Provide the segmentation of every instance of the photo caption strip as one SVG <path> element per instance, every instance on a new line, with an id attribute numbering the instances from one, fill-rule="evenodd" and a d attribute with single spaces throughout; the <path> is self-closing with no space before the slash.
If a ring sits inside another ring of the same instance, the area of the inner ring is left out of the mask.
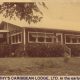
<path id="1" fill-rule="evenodd" d="M 80 80 L 80 76 L 0 76 L 0 80 Z"/>

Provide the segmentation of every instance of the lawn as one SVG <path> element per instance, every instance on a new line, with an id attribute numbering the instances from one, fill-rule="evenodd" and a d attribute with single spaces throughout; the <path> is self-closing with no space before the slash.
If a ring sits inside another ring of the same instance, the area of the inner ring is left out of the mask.
<path id="1" fill-rule="evenodd" d="M 55 57 L 51 58 L 34 58 L 24 57 L 21 57 L 17 58 L 0 58 L 0 75 L 80 75 L 80 59 L 79 57 L 75 57 L 71 58 L 70 59 L 69 63 L 64 63 L 64 59 L 60 57 L 54 58 Z"/>

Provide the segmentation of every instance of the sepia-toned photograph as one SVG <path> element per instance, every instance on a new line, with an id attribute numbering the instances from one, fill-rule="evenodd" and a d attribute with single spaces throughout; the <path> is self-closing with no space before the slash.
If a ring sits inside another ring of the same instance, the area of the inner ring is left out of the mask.
<path id="1" fill-rule="evenodd" d="M 78 0 L 48 0 L 38 1 L 34 0 L 30 1 L 25 0 L 25 1 L 18 2 L 14 1 L 8 2 L 0 2 L 0 75 L 50 75 L 67 76 L 80 75 L 80 31 L 80 1 Z"/>

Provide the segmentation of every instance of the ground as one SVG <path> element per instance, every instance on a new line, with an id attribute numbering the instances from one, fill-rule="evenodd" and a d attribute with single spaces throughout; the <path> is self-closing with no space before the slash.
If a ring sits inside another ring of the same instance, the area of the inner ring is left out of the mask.
<path id="1" fill-rule="evenodd" d="M 80 75 L 80 58 L 78 57 L 74 57 L 70 58 L 69 62 L 67 63 L 64 62 L 64 58 L 59 57 L 53 58 L 55 57 L 51 58 L 36 58 L 22 57 L 13 58 L 15 57 L 11 58 L 0 58 L 0 75 Z"/>

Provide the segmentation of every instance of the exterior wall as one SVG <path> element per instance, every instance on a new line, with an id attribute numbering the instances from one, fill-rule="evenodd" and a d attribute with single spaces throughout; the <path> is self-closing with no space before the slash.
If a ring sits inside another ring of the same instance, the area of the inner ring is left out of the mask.
<path id="1" fill-rule="evenodd" d="M 76 45 L 79 45 L 80 47 L 80 44 L 75 44 L 77 43 L 73 44 L 75 43 L 70 44 L 66 44 L 65 41 L 65 35 L 67 34 L 71 34 L 75 36 L 78 36 L 76 35 L 80 36 L 80 32 L 78 31 L 72 31 L 66 30 L 52 29 L 48 29 L 34 28 L 22 28 L 20 27 L 9 23 L 3 22 L 1 25 L 1 27 L 4 26 L 4 28 L 0 28 L 2 31 L 2 29 L 5 30 L 3 29 L 8 30 L 10 31 L 5 33 L 3 32 L 1 33 L 0 31 L 0 33 L 4 35 L 4 39 L 6 40 L 6 43 L 8 43 L 8 41 L 11 47 L 12 52 L 14 52 L 18 53 L 20 50 L 20 53 L 24 51 L 25 51 L 26 45 L 29 44 L 34 44 L 34 42 L 32 43 L 29 42 L 29 35 L 28 37 L 29 32 L 40 32 L 47 33 L 51 33 L 55 36 L 53 37 L 57 37 L 55 38 L 56 40 L 57 43 L 58 41 L 58 36 L 61 35 L 61 41 L 62 39 L 61 44 L 65 44 L 69 47 Z M 13 38 L 10 38 L 14 35 L 19 34 L 17 33 L 21 33 L 22 37 L 22 42 L 20 43 L 11 43 L 11 39 Z M 38 43 L 37 41 L 36 45 Z M 41 42 L 42 44 L 44 43 L 42 42 Z M 55 44 L 55 39 L 54 42 Z M 51 42 L 50 44 L 52 44 Z"/>
<path id="2" fill-rule="evenodd" d="M 24 51 L 24 32 L 23 28 L 16 28 L 18 29 L 11 30 L 9 33 L 10 36 L 9 37 L 10 44 L 12 47 L 12 52 L 13 52 L 19 53 L 20 50 L 21 52 Z M 21 35 L 21 39 L 22 39 L 20 43 L 13 43 L 12 45 L 11 40 L 11 36 L 14 35 L 18 34 L 19 32 Z M 10 29 L 11 29 L 11 28 L 10 27 Z"/>
<path id="3" fill-rule="evenodd" d="M 8 44 L 9 42 L 8 37 L 7 37 L 9 32 L 7 28 L 7 24 L 4 22 L 3 21 L 0 25 L 0 44 Z"/>
<path id="4" fill-rule="evenodd" d="M 57 33 L 58 34 L 62 34 L 62 44 L 70 45 L 70 44 L 66 44 L 65 41 L 65 35 L 67 34 L 80 35 L 80 32 L 78 31 L 74 31 L 64 30 L 52 29 L 46 29 L 34 28 L 25 28 L 26 38 L 26 44 L 30 43 L 28 41 L 28 32 L 43 32 L 50 33 L 54 33 L 55 37 Z M 75 45 L 73 44 L 75 43 L 71 44 L 72 45 Z M 80 45 L 79 43 L 78 45 Z M 75 44 L 76 46 L 76 43 Z"/>
<path id="5" fill-rule="evenodd" d="M 65 43 L 65 34 L 69 34 L 80 35 L 80 33 L 76 32 L 68 31 L 62 30 L 58 30 L 52 29 L 54 30 L 49 29 L 45 29 L 33 28 L 26 28 L 26 35 L 28 35 L 28 32 L 43 32 L 50 33 L 54 33 L 55 37 L 57 33 L 58 34 L 62 34 L 63 40 L 64 45 Z M 28 38 L 28 36 L 25 37 Z M 28 43 L 28 42 L 29 41 L 25 42 Z"/>
<path id="6" fill-rule="evenodd" d="M 22 28 L 18 26 L 9 23 L 6 23 L 6 22 L 2 22 L 0 26 L 1 28 L 4 27 L 4 29 L 9 30 L 9 33 L 7 33 L 7 35 L 5 35 L 9 37 L 9 44 L 11 44 L 11 35 L 17 34 L 16 34 L 21 32 L 22 33 L 22 43 L 19 44 L 26 45 L 28 43 L 28 39 L 30 39 L 28 38 L 28 32 L 46 32 L 46 33 L 54 33 L 55 36 L 57 36 L 58 34 L 61 34 L 62 35 L 62 44 L 67 44 L 65 43 L 65 34 L 74 34 L 74 35 L 80 35 L 80 32 L 79 31 L 59 30 L 60 29 Z M 26 30 L 24 31 L 24 30 Z M 24 41 L 26 41 L 24 42 Z M 24 33 L 25 32 L 25 33 Z M 25 39 L 25 40 L 24 39 Z M 57 40 L 56 41 L 57 41 Z M 73 45 L 73 44 L 72 45 Z"/>
<path id="7" fill-rule="evenodd" d="M 26 28 L 26 45 L 28 42 L 28 32 L 38 32 L 49 33 L 53 33 L 55 37 L 56 36 L 59 34 L 61 34 L 62 36 L 62 38 L 63 39 L 63 33 L 61 31 L 55 30 L 42 29 L 36 28 Z M 63 44 L 63 40 L 62 41 L 62 45 Z"/>
<path id="8" fill-rule="evenodd" d="M 10 31 L 7 33 L 5 39 L 6 37 L 7 41 L 11 47 L 11 53 L 16 52 L 14 53 L 21 53 L 24 49 L 24 44 L 23 46 L 24 42 L 24 35 L 23 28 L 20 27 L 9 23 L 3 22 L 2 23 L 4 27 L 7 27 L 5 28 Z M 21 34 L 22 41 L 19 43 L 15 42 L 17 43 L 12 43 L 12 36 L 15 36 L 19 34 Z M 16 55 L 17 55 L 18 54 L 16 54 Z"/>

